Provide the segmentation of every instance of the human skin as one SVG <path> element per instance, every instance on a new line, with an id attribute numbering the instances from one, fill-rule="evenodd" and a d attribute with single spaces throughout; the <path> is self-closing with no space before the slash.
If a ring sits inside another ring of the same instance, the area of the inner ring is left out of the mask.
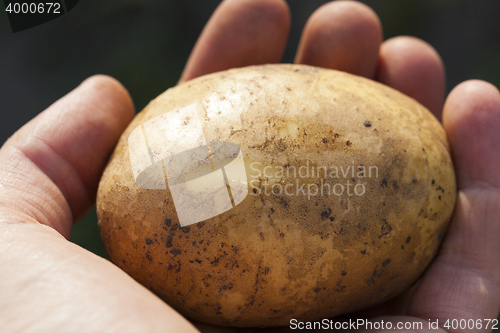
<path id="1" fill-rule="evenodd" d="M 124 87 L 114 79 L 95 75 L 55 103 L 16 132 L 0 149 L 0 327 L 5 332 L 197 332 L 196 328 L 166 304 L 111 263 L 68 241 L 71 228 L 94 204 L 98 181 L 117 140 L 134 115 L 133 103 Z M 397 322 L 436 321 L 443 323 L 448 319 L 495 319 L 500 309 L 500 243 L 496 240 L 500 232 L 500 156 L 497 152 L 500 139 L 500 92 L 492 85 L 482 81 L 466 81 L 455 87 L 445 100 L 444 87 L 444 67 L 436 51 L 427 43 L 411 37 L 398 37 L 382 42 L 382 30 L 376 14 L 362 3 L 340 1 L 323 5 L 311 17 L 304 29 L 295 62 L 342 70 L 382 82 L 418 100 L 442 120 L 451 144 L 458 185 L 457 203 L 453 219 L 439 254 L 403 305 L 397 300 L 355 315 L 361 318 L 377 317 L 372 320 Z M 283 53 L 290 25 L 289 11 L 283 0 L 226 0 L 219 6 L 202 33 L 187 63 L 180 82 L 216 71 L 249 65 L 279 62 Z M 252 329 L 219 328 L 196 324 L 202 332 L 252 332 Z"/>

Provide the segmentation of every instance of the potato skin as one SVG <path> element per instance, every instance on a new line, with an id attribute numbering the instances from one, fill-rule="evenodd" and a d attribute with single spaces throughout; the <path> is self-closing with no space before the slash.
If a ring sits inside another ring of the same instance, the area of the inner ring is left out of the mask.
<path id="1" fill-rule="evenodd" d="M 100 182 L 97 199 L 97 211 L 102 237 L 111 261 L 188 318 L 217 325 L 242 326 L 268 326 L 289 325 L 290 319 L 309 320 L 326 318 L 350 312 L 388 300 L 412 285 L 423 272 L 436 254 L 452 214 L 456 196 L 455 176 L 445 131 L 432 114 L 416 101 L 379 83 L 341 72 L 301 65 L 266 65 L 236 69 L 204 76 L 170 89 L 155 99 L 135 118 L 122 135 Z M 243 202 L 225 213 L 187 227 L 180 227 L 169 190 L 149 190 L 137 187 L 131 168 L 127 138 L 132 131 L 149 119 L 193 103 L 201 106 L 203 128 L 206 139 L 211 142 L 231 142 L 240 145 L 251 181 L 249 194 Z M 357 171 L 327 181 L 343 184 L 364 184 L 364 195 L 316 195 L 308 199 L 307 195 L 266 195 L 274 184 L 321 184 L 320 177 L 277 176 L 272 172 L 279 166 L 298 168 L 304 166 L 352 166 Z M 361 165 L 377 167 L 378 176 L 369 177 L 358 174 Z M 272 167 L 258 177 L 255 165 Z"/>

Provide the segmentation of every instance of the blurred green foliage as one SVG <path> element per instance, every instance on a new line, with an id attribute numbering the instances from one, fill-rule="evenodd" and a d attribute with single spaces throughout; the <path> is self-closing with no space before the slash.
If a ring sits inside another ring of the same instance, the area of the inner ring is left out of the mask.
<path id="1" fill-rule="evenodd" d="M 99 229 L 97 223 L 96 208 L 95 210 L 95 206 L 89 213 L 74 225 L 71 232 L 70 241 L 102 257 L 108 259 L 107 254 L 104 246 L 101 239 Z"/>

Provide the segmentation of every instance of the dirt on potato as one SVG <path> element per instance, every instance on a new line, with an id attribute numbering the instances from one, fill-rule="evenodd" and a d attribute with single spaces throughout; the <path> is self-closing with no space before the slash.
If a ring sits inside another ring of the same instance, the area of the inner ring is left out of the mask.
<path id="1" fill-rule="evenodd" d="M 266 65 L 236 69 L 204 76 L 170 89 L 155 99 L 136 117 L 123 134 L 100 182 L 96 204 L 100 229 L 110 260 L 188 318 L 217 325 L 240 326 L 269 326 L 288 325 L 291 319 L 312 320 L 332 317 L 383 302 L 399 294 L 415 282 L 435 256 L 452 214 L 456 195 L 455 176 L 445 131 L 435 117 L 416 101 L 384 85 L 346 73 L 301 65 Z M 202 156 L 207 145 L 211 163 L 193 162 L 193 156 Z M 183 144 L 197 147 L 179 156 Z M 180 118 L 173 114 L 186 111 L 192 116 Z M 145 146 L 141 156 L 133 149 Z M 227 190 L 231 204 L 224 206 Z M 217 188 L 221 173 L 225 182 Z M 159 131 L 162 124 L 171 129 Z M 177 128 L 174 119 L 181 119 Z"/>

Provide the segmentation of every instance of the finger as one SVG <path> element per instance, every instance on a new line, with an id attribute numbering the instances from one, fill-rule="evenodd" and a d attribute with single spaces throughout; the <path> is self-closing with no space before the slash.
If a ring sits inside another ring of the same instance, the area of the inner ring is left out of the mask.
<path id="1" fill-rule="evenodd" d="M 384 42 L 381 47 L 377 72 L 376 80 L 400 91 L 415 99 L 429 109 L 439 119 L 441 119 L 441 113 L 444 101 L 445 91 L 445 73 L 444 66 L 438 53 L 430 45 L 423 41 L 412 37 L 395 37 Z"/>
<path id="2" fill-rule="evenodd" d="M 287 4 L 281 0 L 226 0 L 221 3 L 208 22 L 198 40 L 191 54 L 181 77 L 180 82 L 186 81 L 202 75 L 237 67 L 268 63 L 279 62 L 284 52 L 290 25 L 290 16 Z"/>
<path id="3" fill-rule="evenodd" d="M 496 318 L 500 309 L 500 245 L 498 238 L 500 227 L 498 220 L 500 213 L 500 185 L 498 143 L 500 139 L 500 93 L 493 85 L 480 81 L 468 81 L 457 86 L 450 94 L 446 102 L 443 115 L 444 125 L 448 134 L 453 153 L 459 190 L 454 217 L 439 255 L 426 274 L 418 288 L 410 305 L 410 314 L 424 318 L 438 319 L 443 325 L 448 319 L 482 320 L 484 330 L 485 320 Z M 480 331 L 476 325 L 468 332 Z"/>
<path id="4" fill-rule="evenodd" d="M 498 171 L 500 164 L 499 144 L 500 140 L 500 94 L 496 87 L 486 82 L 473 80 L 461 84 L 452 91 L 446 102 L 444 113 L 444 125 L 452 145 L 455 162 L 455 166 L 460 187 L 465 188 L 481 184 L 489 184 L 493 187 L 500 187 L 500 175 Z"/>
<path id="5" fill-rule="evenodd" d="M 0 210 L 0 296 L 0 323 L 2 332 L 130 332 L 194 333 L 198 331 L 168 305 L 113 264 L 64 239 L 53 229 L 41 224 L 27 223 L 21 214 L 8 215 Z"/>
<path id="6" fill-rule="evenodd" d="M 295 62 L 299 63 L 345 71 L 354 74 L 372 78 L 375 73 L 379 48 L 382 38 L 382 29 L 377 15 L 367 6 L 361 3 L 344 1 L 335 1 L 324 5 L 315 11 L 306 24 L 299 45 Z"/>
<path id="7" fill-rule="evenodd" d="M 0 206 L 18 210 L 43 224 L 49 225 L 68 238 L 73 221 L 79 219 L 94 204 L 98 181 L 109 156 L 121 133 L 133 117 L 134 113 L 133 104 L 126 90 L 115 80 L 101 75 L 86 80 L 77 88 L 54 104 L 20 129 L 6 142 L 0 151 L 0 185 L 4 191 L 0 197 Z"/>

